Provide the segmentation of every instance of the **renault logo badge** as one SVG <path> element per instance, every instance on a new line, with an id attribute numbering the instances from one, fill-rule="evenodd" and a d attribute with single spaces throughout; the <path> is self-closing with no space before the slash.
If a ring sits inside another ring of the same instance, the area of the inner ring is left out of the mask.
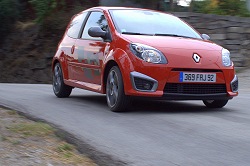
<path id="1" fill-rule="evenodd" d="M 194 53 L 193 56 L 194 61 L 197 63 L 199 63 L 201 58 L 200 57 L 198 54 Z"/>

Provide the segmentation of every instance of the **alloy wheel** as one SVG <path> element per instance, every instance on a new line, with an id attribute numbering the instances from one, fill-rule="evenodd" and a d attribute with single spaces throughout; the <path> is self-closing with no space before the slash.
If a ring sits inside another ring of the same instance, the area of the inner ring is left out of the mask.
<path id="1" fill-rule="evenodd" d="M 107 87 L 107 99 L 109 106 L 113 107 L 117 102 L 118 98 L 119 92 L 118 77 L 116 72 L 114 70 L 110 71 L 110 72 L 108 76 Z"/>

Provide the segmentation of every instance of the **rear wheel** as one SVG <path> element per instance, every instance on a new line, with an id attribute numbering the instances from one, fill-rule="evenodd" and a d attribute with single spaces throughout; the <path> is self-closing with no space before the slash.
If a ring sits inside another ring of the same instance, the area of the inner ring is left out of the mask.
<path id="1" fill-rule="evenodd" d="M 117 66 L 115 66 L 111 68 L 108 75 L 106 87 L 106 93 L 107 103 L 111 111 L 115 112 L 119 112 L 126 111 L 130 104 L 130 97 L 124 94 L 124 86 L 121 72 Z"/>
<path id="2" fill-rule="evenodd" d="M 56 63 L 54 68 L 53 77 L 53 90 L 55 95 L 60 98 L 68 97 L 71 93 L 72 89 L 72 87 L 65 84 L 64 83 L 63 79 L 63 75 L 61 67 L 59 63 Z"/>
<path id="3" fill-rule="evenodd" d="M 228 100 L 203 100 L 203 103 L 209 108 L 221 108 L 225 106 L 227 104 Z"/>

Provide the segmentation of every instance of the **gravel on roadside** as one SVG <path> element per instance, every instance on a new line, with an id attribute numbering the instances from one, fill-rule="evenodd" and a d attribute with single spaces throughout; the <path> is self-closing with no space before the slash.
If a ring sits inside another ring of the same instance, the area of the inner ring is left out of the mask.
<path id="1" fill-rule="evenodd" d="M 0 165 L 7 166 L 13 166 L 11 165 L 20 166 L 71 166 L 69 165 L 75 166 L 79 165 L 84 166 L 96 166 L 96 164 L 90 159 L 82 154 L 79 153 L 73 145 L 69 144 L 56 136 L 52 127 L 44 123 L 35 122 L 17 114 L 16 111 L 6 109 L 0 107 Z"/>

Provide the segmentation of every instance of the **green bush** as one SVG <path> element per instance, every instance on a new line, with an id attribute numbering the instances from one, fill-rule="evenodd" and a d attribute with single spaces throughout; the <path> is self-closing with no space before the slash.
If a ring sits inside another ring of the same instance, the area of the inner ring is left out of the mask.
<path id="1" fill-rule="evenodd" d="M 246 3 L 245 1 L 237 0 L 220 0 L 218 6 L 218 8 L 217 13 L 223 15 L 227 15 L 244 16 L 250 16 L 250 14 L 247 9 L 246 7 Z"/>
<path id="2" fill-rule="evenodd" d="M 212 4 L 212 0 L 206 0 L 202 1 L 192 1 L 193 11 L 195 12 L 213 14 L 226 15 L 239 16 L 248 17 L 250 16 L 250 12 L 247 10 L 246 5 L 246 1 L 236 0 L 219 0 L 217 4 L 218 5 L 210 5 Z"/>
<path id="3" fill-rule="evenodd" d="M 50 16 L 53 12 L 55 10 L 59 7 L 62 6 L 64 6 L 64 0 L 29 0 L 29 3 L 34 7 L 36 14 L 36 22 L 41 23 L 42 25 L 43 21 L 47 18 L 46 17 Z"/>

